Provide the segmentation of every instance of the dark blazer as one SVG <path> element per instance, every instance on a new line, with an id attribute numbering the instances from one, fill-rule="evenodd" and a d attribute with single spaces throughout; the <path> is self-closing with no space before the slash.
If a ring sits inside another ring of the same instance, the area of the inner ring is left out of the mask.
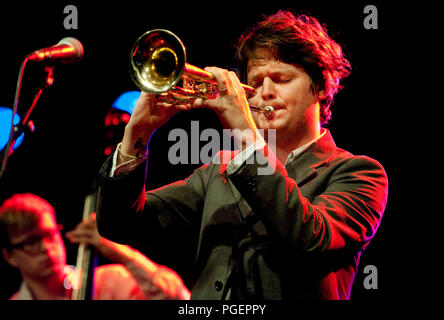
<path id="1" fill-rule="evenodd" d="M 140 166 L 134 172 L 109 179 L 110 159 L 103 165 L 99 195 L 98 223 L 99 231 L 103 236 L 115 241 L 124 243 L 145 242 L 158 243 L 160 238 L 166 236 L 180 244 L 187 243 L 194 248 L 196 280 L 192 289 L 192 299 L 349 299 L 353 281 L 361 254 L 374 235 L 380 223 L 387 199 L 388 181 L 384 170 L 378 162 L 365 156 L 355 156 L 337 147 L 328 131 L 325 135 L 284 167 L 266 147 L 262 153 L 258 151 L 235 172 L 228 176 L 225 164 L 212 163 L 201 167 L 186 179 L 152 191 L 144 192 L 144 165 Z M 262 156 L 276 163 L 276 171 L 269 175 L 258 175 Z M 226 153 L 220 152 L 221 159 Z"/>

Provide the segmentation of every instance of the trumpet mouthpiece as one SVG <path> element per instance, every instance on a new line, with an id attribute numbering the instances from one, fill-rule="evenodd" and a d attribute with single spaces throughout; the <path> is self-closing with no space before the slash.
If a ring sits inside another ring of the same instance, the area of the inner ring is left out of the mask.
<path id="1" fill-rule="evenodd" d="M 260 113 L 264 113 L 264 114 L 266 117 L 271 119 L 274 115 L 275 114 L 275 110 L 273 106 L 269 105 L 266 106 L 262 108 L 251 106 L 250 107 L 251 110 Z"/>
<path id="2" fill-rule="evenodd" d="M 263 110 L 264 114 L 267 118 L 273 118 L 274 114 L 275 114 L 275 110 L 273 106 L 269 105 L 268 105 L 266 106 L 265 106 Z"/>

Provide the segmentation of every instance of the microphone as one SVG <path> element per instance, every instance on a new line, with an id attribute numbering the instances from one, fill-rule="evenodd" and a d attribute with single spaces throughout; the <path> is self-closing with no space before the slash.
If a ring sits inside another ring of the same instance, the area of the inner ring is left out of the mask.
<path id="1" fill-rule="evenodd" d="M 82 59 L 84 52 L 83 46 L 80 41 L 72 37 L 66 37 L 59 41 L 59 43 L 50 47 L 45 48 L 37 50 L 33 52 L 27 56 L 28 60 L 40 62 L 45 61 L 52 61 L 59 60 L 66 64 L 71 64 L 79 62 Z"/>

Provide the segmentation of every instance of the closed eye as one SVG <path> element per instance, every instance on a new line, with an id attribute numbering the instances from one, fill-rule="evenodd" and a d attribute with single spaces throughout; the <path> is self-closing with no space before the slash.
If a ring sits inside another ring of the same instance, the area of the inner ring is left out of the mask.
<path id="1" fill-rule="evenodd" d="M 257 82 L 252 82 L 254 83 L 249 83 L 250 86 L 256 89 L 260 87 L 261 84 Z"/>
<path id="2" fill-rule="evenodd" d="M 287 83 L 293 80 L 293 78 L 292 77 L 278 75 L 270 77 L 270 79 L 275 83 Z M 261 86 L 263 82 L 263 79 L 255 79 L 248 82 L 249 85 L 255 88 L 257 88 Z"/>
<path id="3" fill-rule="evenodd" d="M 285 75 L 277 75 L 273 77 L 272 78 L 273 82 L 278 83 L 286 83 L 290 82 L 293 78 Z"/>

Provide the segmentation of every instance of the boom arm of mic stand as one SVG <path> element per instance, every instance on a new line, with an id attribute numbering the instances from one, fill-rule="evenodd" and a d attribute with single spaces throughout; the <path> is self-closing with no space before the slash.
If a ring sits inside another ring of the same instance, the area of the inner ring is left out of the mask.
<path id="1" fill-rule="evenodd" d="M 1 163 L 0 176 L 0 180 L 3 175 L 5 171 L 9 157 L 13 152 L 13 148 L 16 141 L 25 130 L 32 132 L 34 131 L 33 123 L 29 119 L 30 115 L 37 103 L 44 89 L 48 88 L 53 84 L 54 80 L 53 72 L 54 66 L 50 65 L 46 66 L 45 69 L 46 75 L 44 83 L 40 87 L 34 97 L 31 105 L 27 111 L 25 116 L 23 117 L 23 121 L 18 125 L 14 125 L 13 121 L 18 107 L 19 100 L 23 77 L 24 69 L 28 60 L 27 56 L 22 63 L 20 68 L 19 73 L 13 107 L 12 113 L 11 126 L 8 142 L 2 152 Z"/>

